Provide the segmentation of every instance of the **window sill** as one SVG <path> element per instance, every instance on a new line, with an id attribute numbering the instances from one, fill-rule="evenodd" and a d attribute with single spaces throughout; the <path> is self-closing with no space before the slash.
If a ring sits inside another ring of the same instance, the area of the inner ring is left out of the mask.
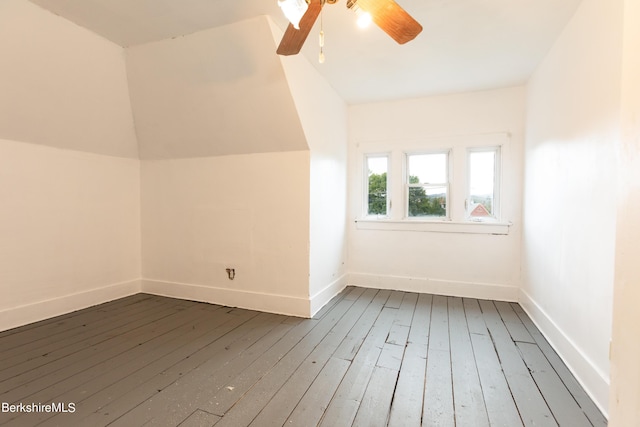
<path id="1" fill-rule="evenodd" d="M 508 235 L 511 223 L 495 222 L 465 222 L 443 221 L 434 220 L 430 221 L 420 220 L 400 220 L 378 219 L 356 219 L 356 225 L 357 229 L 364 230 L 401 231 L 436 232 L 454 233 L 477 234 Z"/>

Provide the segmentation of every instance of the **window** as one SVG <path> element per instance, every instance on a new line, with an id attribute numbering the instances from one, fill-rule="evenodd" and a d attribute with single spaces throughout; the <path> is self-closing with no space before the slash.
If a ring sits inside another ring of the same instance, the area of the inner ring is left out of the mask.
<path id="1" fill-rule="evenodd" d="M 475 221 L 480 221 L 497 218 L 499 205 L 498 200 L 498 183 L 499 147 L 492 147 L 490 148 L 476 148 L 468 149 L 468 192 L 466 200 L 466 209 L 468 218 Z"/>
<path id="2" fill-rule="evenodd" d="M 471 135 L 455 135 L 403 141 L 377 141 L 359 143 L 358 150 L 362 156 L 358 167 L 362 170 L 361 215 L 357 221 L 359 229 L 384 230 L 404 230 L 473 233 L 508 234 L 510 223 L 504 217 L 501 177 L 504 171 L 503 164 L 505 157 L 510 158 L 510 136 L 507 132 Z"/>
<path id="3" fill-rule="evenodd" d="M 448 217 L 448 205 L 449 183 L 448 152 L 406 154 L 406 168 L 407 174 L 405 178 L 406 186 L 406 217 L 411 218 L 418 218 L 422 217 L 441 218 Z"/>
<path id="4" fill-rule="evenodd" d="M 390 200 L 388 196 L 388 176 L 389 156 L 385 154 L 381 155 L 368 155 L 365 157 L 366 163 L 366 189 L 365 193 L 366 203 L 366 216 L 388 216 Z"/>

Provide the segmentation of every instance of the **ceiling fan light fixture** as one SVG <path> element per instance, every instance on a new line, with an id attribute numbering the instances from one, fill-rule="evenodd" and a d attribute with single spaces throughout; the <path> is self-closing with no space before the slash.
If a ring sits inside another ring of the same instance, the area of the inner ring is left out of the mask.
<path id="1" fill-rule="evenodd" d="M 307 2 L 304 0 L 278 0 L 278 4 L 282 11 L 285 16 L 293 26 L 295 29 L 299 29 L 299 23 L 301 19 L 307 10 L 308 6 Z"/>
<path id="2" fill-rule="evenodd" d="M 364 10 L 357 4 L 357 0 L 347 0 L 347 8 L 352 10 L 356 16 L 356 23 L 359 28 L 364 29 L 370 25 L 372 21 L 372 17 L 369 12 Z"/>
<path id="3" fill-rule="evenodd" d="M 362 29 L 369 27 L 372 21 L 372 17 L 370 13 L 362 11 L 360 8 L 356 8 L 355 10 L 357 18 L 357 26 Z"/>

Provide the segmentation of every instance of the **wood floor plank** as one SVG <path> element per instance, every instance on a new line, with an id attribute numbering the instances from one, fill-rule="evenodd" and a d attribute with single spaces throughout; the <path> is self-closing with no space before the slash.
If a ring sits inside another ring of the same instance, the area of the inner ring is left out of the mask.
<path id="1" fill-rule="evenodd" d="M 432 305 L 430 333 L 427 356 L 426 379 L 423 407 L 423 426 L 443 427 L 455 425 L 454 416 L 453 385 L 452 381 L 449 333 L 448 308 L 447 297 L 434 296 Z"/>
<path id="2" fill-rule="evenodd" d="M 365 313 L 343 341 L 334 354 L 334 357 L 352 361 L 365 339 L 375 321 L 391 293 L 390 291 L 379 291 L 372 289 L 368 289 L 367 293 L 373 297 L 372 301 Z"/>
<path id="3" fill-rule="evenodd" d="M 62 343 L 74 336 L 112 320 L 127 317 L 133 313 L 138 313 L 153 309 L 168 303 L 149 299 L 135 301 L 130 304 L 115 306 L 111 306 L 111 310 L 100 306 L 99 309 L 87 311 L 77 315 L 63 318 L 56 322 L 49 322 L 40 326 L 27 325 L 18 329 L 12 335 L 2 338 L 3 345 L 0 351 L 0 355 L 3 367 L 12 366 L 9 359 L 15 355 L 25 354 L 33 348 L 42 347 L 50 342 Z"/>
<path id="4" fill-rule="evenodd" d="M 31 371 L 42 364 L 48 363 L 72 353 L 76 350 L 104 341 L 107 335 L 117 335 L 120 331 L 129 329 L 131 324 L 146 319 L 155 319 L 163 317 L 168 313 L 176 311 L 169 305 L 162 304 L 158 305 L 154 304 L 141 307 L 130 306 L 129 310 L 117 312 L 115 318 L 110 315 L 106 317 L 102 316 L 94 321 L 85 323 L 83 327 L 71 329 L 69 333 L 60 333 L 47 337 L 40 338 L 28 336 L 24 336 L 25 343 L 3 353 L 0 365 L 0 382 L 24 372 Z"/>
<path id="5" fill-rule="evenodd" d="M 229 388 L 224 388 L 214 393 L 210 399 L 202 408 L 215 414 L 222 416 L 246 393 L 263 377 L 311 331 L 318 325 L 319 320 L 315 319 L 303 320 L 263 354 L 225 384 Z"/>
<path id="6" fill-rule="evenodd" d="M 512 308 L 517 315 L 518 315 L 538 346 L 560 377 L 565 385 L 584 412 L 594 427 L 606 427 L 607 421 L 602 413 L 580 385 L 568 368 L 552 347 L 537 328 L 532 321 L 519 304 L 513 303 Z"/>
<path id="7" fill-rule="evenodd" d="M 407 343 L 401 343 L 401 344 L 385 342 L 383 345 L 382 350 L 378 359 L 376 366 L 384 367 L 390 369 L 395 370 L 399 370 L 404 356 L 404 351 Z"/>
<path id="8" fill-rule="evenodd" d="M 262 356 L 229 382 L 232 389 L 215 393 L 211 399 L 209 404 L 203 408 L 217 414 L 222 415 L 228 412 L 233 405 L 258 382 L 278 364 L 282 358 L 295 348 L 312 330 L 320 324 L 320 319 L 311 319 L 313 320 L 304 321 L 294 329 Z M 351 288 L 345 291 L 349 295 L 361 295 L 363 294 L 372 296 L 376 294 L 376 290 L 368 290 L 364 291 Z M 354 298 L 347 298 L 353 304 Z"/>
<path id="9" fill-rule="evenodd" d="M 413 318 L 418 295 L 405 293 L 401 304 L 399 308 L 386 341 L 384 344 L 359 408 L 353 426 L 363 426 L 386 425 L 390 415 L 393 398 L 404 356 L 411 322 Z"/>
<path id="10" fill-rule="evenodd" d="M 405 293 L 397 313 L 396 318 L 392 326 L 388 337 L 387 338 L 386 342 L 399 345 L 405 345 L 407 340 L 417 300 L 417 294 L 413 293 Z"/>
<path id="11" fill-rule="evenodd" d="M 83 346 L 79 345 L 74 345 L 64 349 L 61 354 L 55 354 L 50 362 L 34 360 L 33 369 L 25 371 L 2 382 L 4 393 L 0 394 L 0 399 L 11 402 L 26 398 L 33 393 L 52 385 L 66 378 L 73 373 L 83 369 L 87 369 L 101 362 L 137 346 L 140 342 L 144 342 L 164 333 L 174 327 L 175 320 L 180 311 L 165 310 L 165 312 L 149 318 L 145 318 L 142 322 L 136 324 L 136 328 L 130 329 L 124 325 L 110 332 L 114 335 L 106 335 L 99 337 Z"/>
<path id="12" fill-rule="evenodd" d="M 465 311 L 465 315 L 467 319 L 467 324 L 469 329 L 469 333 L 472 334 L 489 335 L 478 300 L 471 298 L 463 298 L 463 306 Z"/>
<path id="13" fill-rule="evenodd" d="M 121 380 L 109 385 L 78 404 L 75 418 L 88 425 L 100 426 L 111 422 L 161 390 L 181 377 L 185 372 L 189 372 L 219 353 L 224 351 L 224 347 L 230 344 L 236 336 L 228 334 L 246 324 L 257 316 L 257 313 L 248 311 L 223 309 L 228 314 L 235 311 L 237 314 L 225 317 L 220 323 L 212 326 L 206 334 L 194 340 L 187 345 L 173 350 L 161 358 Z M 57 419 L 54 417 L 42 425 L 58 425 Z"/>
<path id="14" fill-rule="evenodd" d="M 404 298 L 404 292 L 398 291 L 392 291 L 391 295 L 390 296 L 385 305 L 386 307 L 399 309 L 401 305 Z"/>
<path id="15" fill-rule="evenodd" d="M 0 389 L 0 400 L 76 403 L 76 413 L 0 413 L 0 425 L 11 427 L 48 426 L 204 426 L 262 427 L 290 425 L 335 427 L 368 426 L 544 426 L 549 425 L 606 427 L 606 420 L 519 304 L 353 287 L 346 288 L 310 320 L 156 296 L 137 295 L 0 333 Z"/>
<path id="16" fill-rule="evenodd" d="M 5 339 L 12 335 L 26 333 L 32 334 L 36 330 L 45 328 L 51 335 L 57 329 L 65 331 L 73 325 L 84 322 L 85 317 L 92 318 L 98 312 L 104 312 L 115 311 L 127 306 L 127 305 L 134 304 L 143 300 L 155 298 L 154 296 L 141 293 L 96 305 L 83 309 L 67 313 L 21 326 L 2 331 L 0 331 L 0 337 L 5 343 Z M 6 347 L 10 348 L 11 340 L 6 340 Z M 68 319 L 77 318 L 75 322 L 69 323 Z"/>
<path id="17" fill-rule="evenodd" d="M 364 312 L 371 301 L 371 294 L 361 295 L 359 299 L 355 301 L 348 311 L 322 340 L 297 369 L 250 424 L 255 427 L 270 426 L 281 426 L 293 411 L 298 401 L 302 398 L 322 369 L 329 360 L 342 341 Z"/>
<path id="18" fill-rule="evenodd" d="M 177 392 L 171 389 L 172 394 L 181 396 L 181 405 L 205 408 L 210 407 L 213 395 L 217 392 L 231 391 L 234 387 L 233 382 L 239 375 L 278 343 L 286 335 L 303 320 L 296 317 L 295 322 L 285 321 L 275 327 L 255 343 L 248 348 L 221 369 L 216 370 L 213 374 L 205 376 L 198 375 L 196 380 L 180 381 L 180 388 Z M 210 366 L 202 366 L 202 371 L 210 371 Z M 172 409 L 173 413 L 178 412 Z"/>
<path id="19" fill-rule="evenodd" d="M 134 389 L 103 406 L 93 414 L 88 417 L 85 421 L 93 425 L 102 425 L 107 423 L 111 426 L 125 426 L 138 425 L 140 421 L 146 421 L 154 416 L 149 417 L 144 404 L 187 374 L 197 369 L 205 363 L 211 363 L 220 366 L 232 359 L 243 347 L 236 349 L 234 345 L 248 334 L 254 334 L 261 335 L 262 330 L 258 329 L 264 321 L 259 313 L 242 310 L 238 310 L 237 321 L 227 322 L 217 336 L 205 346 L 190 354 L 179 362 L 164 370 L 161 375 L 152 378 Z"/>
<path id="20" fill-rule="evenodd" d="M 398 380 L 395 391 L 388 423 L 389 427 L 398 427 L 421 426 L 422 408 L 424 395 L 426 364 L 431 311 L 432 295 L 420 294 L 417 299 L 411 326 Z"/>
<path id="21" fill-rule="evenodd" d="M 186 419 L 177 426 L 182 427 L 199 427 L 212 426 L 216 424 L 220 419 L 220 417 L 213 414 L 208 413 L 204 411 L 197 409 Z"/>
<path id="22" fill-rule="evenodd" d="M 397 313 L 397 309 L 384 306 L 379 311 L 374 323 L 356 354 L 343 380 L 330 403 L 320 424 L 325 427 L 350 426 L 356 415 L 381 351 Z M 373 313 L 381 307 L 372 305 Z M 389 294 L 382 293 L 380 300 Z"/>
<path id="23" fill-rule="evenodd" d="M 412 322 L 416 305 L 418 300 L 418 293 L 406 292 L 408 293 L 404 293 L 402 301 L 394 324 L 408 327 L 412 325 Z"/>
<path id="24" fill-rule="evenodd" d="M 354 301 L 342 299 L 326 316 L 321 319 L 316 327 L 308 334 L 290 351 L 236 403 L 224 415 L 217 426 L 222 427 L 226 426 L 235 427 L 240 425 L 248 426 L 296 370 L 340 320 L 354 303 Z"/>
<path id="25" fill-rule="evenodd" d="M 393 393 L 398 375 L 398 370 L 375 365 L 372 375 L 353 423 L 353 427 L 382 427 L 387 425 Z"/>
<path id="26" fill-rule="evenodd" d="M 433 296 L 429 294 L 419 294 L 414 312 L 414 314 L 408 339 L 412 343 L 427 343 L 430 332 L 431 316 Z"/>
<path id="27" fill-rule="evenodd" d="M 570 393 L 566 388 L 557 374 L 553 369 L 537 345 L 523 342 L 518 342 L 517 346 L 538 387 L 541 391 L 555 418 L 560 426 L 583 427 L 592 427 L 586 416 Z"/>
<path id="28" fill-rule="evenodd" d="M 319 320 L 332 310 L 342 299 L 349 299 L 354 300 L 365 290 L 351 286 L 348 286 L 340 293 L 336 295 L 315 314 L 312 318 Z"/>
<path id="29" fill-rule="evenodd" d="M 64 380 L 29 397 L 32 401 L 69 401 L 78 404 L 93 395 L 123 379 L 156 362 L 167 354 L 172 349 L 181 348 L 188 345 L 192 341 L 207 333 L 211 321 L 219 320 L 224 316 L 221 312 L 215 316 L 209 310 L 194 310 L 194 317 L 183 316 L 178 327 L 168 333 L 135 347 L 131 351 L 123 353 L 94 366 L 90 369 L 78 372 Z M 42 421 L 52 416 L 48 414 L 39 414 L 33 418 Z"/>
<path id="30" fill-rule="evenodd" d="M 473 425 L 478 427 L 489 426 L 489 422 L 472 345 L 462 300 L 461 298 L 448 297 L 448 303 L 451 363 L 453 386 L 454 405 L 456 425 Z"/>
<path id="31" fill-rule="evenodd" d="M 493 302 L 489 301 L 480 301 L 480 305 L 483 312 L 483 317 L 490 333 L 503 369 L 508 384 L 522 420 L 525 426 L 556 426 L 557 424 L 552 414 L 523 361 L 514 342 L 508 332 Z"/>
<path id="32" fill-rule="evenodd" d="M 349 361 L 343 359 L 331 358 L 323 368 L 318 376 L 283 425 L 301 427 L 305 427 L 317 425 L 323 416 L 325 408 L 327 407 L 350 365 Z"/>
<path id="33" fill-rule="evenodd" d="M 391 408 L 388 425 L 391 427 L 407 426 L 421 426 L 422 410 L 424 395 L 427 350 L 428 342 L 409 342 L 406 347 Z"/>
<path id="34" fill-rule="evenodd" d="M 220 388 L 219 383 L 232 371 L 238 372 L 239 366 L 233 366 L 237 361 L 242 360 L 242 355 L 258 341 L 266 336 L 283 321 L 282 316 L 266 313 L 262 313 L 255 317 L 242 329 L 240 327 L 233 331 L 234 337 L 233 342 L 229 343 L 214 357 L 210 357 L 189 372 L 183 372 L 171 383 L 160 389 L 152 396 L 143 401 L 111 424 L 115 427 L 149 423 L 162 425 L 163 424 L 175 425 L 182 421 L 190 412 L 196 409 L 202 409 L 212 394 Z"/>
<path id="35" fill-rule="evenodd" d="M 487 413 L 491 427 L 517 427 L 523 425 L 502 369 L 492 340 L 486 328 L 478 300 L 465 298 L 463 302 L 469 330 L 473 331 L 470 336 L 484 398 Z"/>
<path id="36" fill-rule="evenodd" d="M 520 342 L 535 343 L 535 341 L 526 328 L 519 317 L 513 310 L 510 303 L 495 301 L 495 305 L 510 335 L 515 342 Z"/>

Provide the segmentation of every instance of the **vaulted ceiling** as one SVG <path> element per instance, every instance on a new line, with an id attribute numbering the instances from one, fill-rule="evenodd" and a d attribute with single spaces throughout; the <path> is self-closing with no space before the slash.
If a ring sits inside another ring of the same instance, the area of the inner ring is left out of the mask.
<path id="1" fill-rule="evenodd" d="M 423 25 L 424 30 L 416 39 L 404 45 L 398 45 L 375 26 L 362 31 L 356 27 L 354 14 L 346 8 L 346 0 L 325 6 L 322 19 L 326 39 L 324 64 L 318 64 L 317 34 L 320 27 L 319 19 L 301 52 L 346 102 L 355 103 L 424 96 L 436 94 L 488 89 L 525 83 L 575 10 L 581 0 L 398 0 L 399 4 Z M 124 47 L 177 37 L 253 18 L 260 15 L 268 15 L 283 31 L 287 24 L 274 0 L 30 0 L 37 4 Z M 275 54 L 275 45 L 265 47 Z M 233 47 L 235 41 L 229 40 L 229 46 Z"/>

